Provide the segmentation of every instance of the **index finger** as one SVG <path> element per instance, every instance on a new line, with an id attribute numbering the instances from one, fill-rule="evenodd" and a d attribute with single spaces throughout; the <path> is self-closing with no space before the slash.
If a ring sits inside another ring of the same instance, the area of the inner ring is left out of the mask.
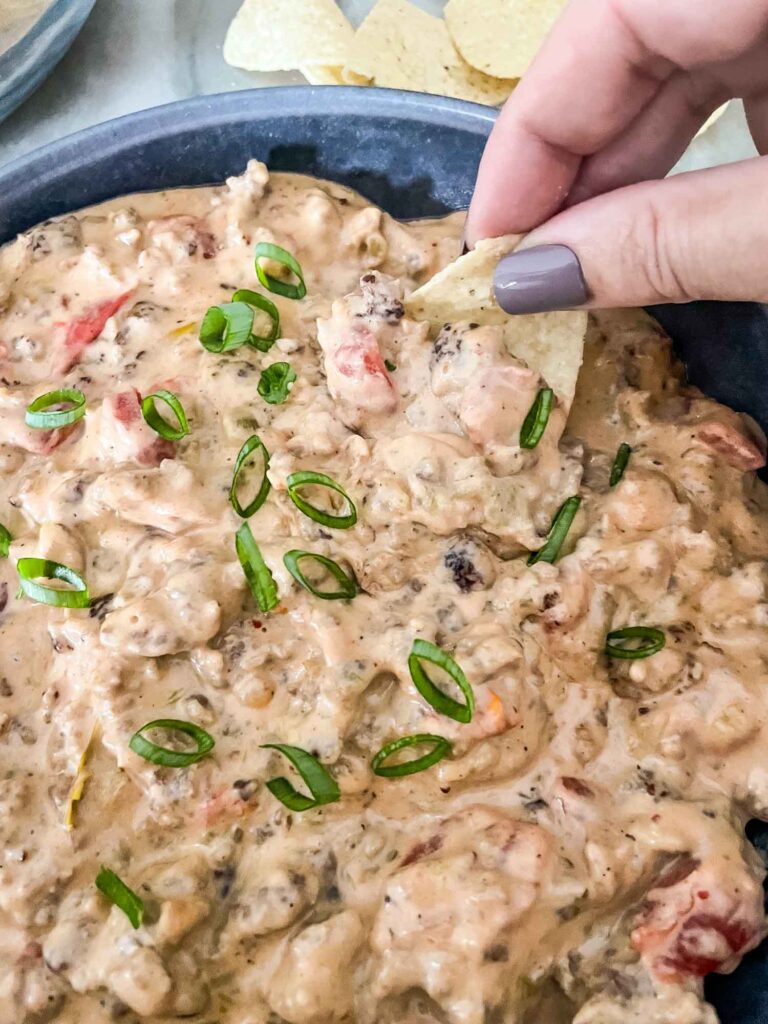
<path id="1" fill-rule="evenodd" d="M 467 220 L 467 238 L 470 243 L 481 237 L 527 231 L 552 215 L 563 203 L 585 157 L 594 154 L 623 132 L 649 103 L 669 77 L 680 68 L 697 67 L 731 56 L 752 44 L 766 17 L 766 4 L 743 0 L 725 6 L 718 0 L 701 0 L 692 6 L 688 0 L 571 0 L 537 57 L 502 112 L 490 138 L 480 166 L 476 190 Z"/>

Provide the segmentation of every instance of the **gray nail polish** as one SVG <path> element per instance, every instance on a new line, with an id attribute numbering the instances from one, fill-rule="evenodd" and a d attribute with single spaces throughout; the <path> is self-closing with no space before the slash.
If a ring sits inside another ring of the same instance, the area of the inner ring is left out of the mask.
<path id="1" fill-rule="evenodd" d="M 543 245 L 508 254 L 498 262 L 494 275 L 494 289 L 497 302 L 509 314 L 527 314 L 579 307 L 587 301 L 588 293 L 578 258 L 571 249 L 563 245 Z"/>

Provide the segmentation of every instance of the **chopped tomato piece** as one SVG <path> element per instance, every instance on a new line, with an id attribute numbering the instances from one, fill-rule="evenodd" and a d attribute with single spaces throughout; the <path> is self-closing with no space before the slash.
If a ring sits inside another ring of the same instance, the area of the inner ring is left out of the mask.
<path id="1" fill-rule="evenodd" d="M 131 295 L 133 291 L 128 291 L 116 297 L 102 301 L 65 325 L 66 331 L 64 339 L 65 361 L 62 372 L 69 370 L 77 361 L 82 351 L 100 335 L 107 321 L 118 311 Z"/>
<path id="2" fill-rule="evenodd" d="M 745 472 L 759 469 L 766 465 L 766 454 L 755 441 L 731 424 L 718 421 L 702 423 L 696 430 L 697 438 L 733 467 Z"/>

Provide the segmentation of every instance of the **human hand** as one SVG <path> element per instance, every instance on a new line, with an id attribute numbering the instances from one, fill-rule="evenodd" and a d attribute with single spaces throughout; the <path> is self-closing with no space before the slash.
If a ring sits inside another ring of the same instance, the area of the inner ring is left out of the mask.
<path id="1" fill-rule="evenodd" d="M 497 298 L 509 312 L 522 313 L 580 305 L 608 306 L 687 301 L 694 298 L 768 300 L 768 156 L 658 181 L 675 163 L 708 115 L 730 97 L 743 97 L 752 135 L 759 153 L 768 154 L 768 0 L 572 0 L 532 66 L 504 108 L 487 144 L 467 222 L 468 245 L 484 237 L 531 231 L 520 250 L 500 261 L 495 278 Z"/>

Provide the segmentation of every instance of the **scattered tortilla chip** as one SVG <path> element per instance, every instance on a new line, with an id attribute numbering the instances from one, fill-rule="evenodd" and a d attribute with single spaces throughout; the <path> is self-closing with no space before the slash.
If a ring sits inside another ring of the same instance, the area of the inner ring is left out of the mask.
<path id="1" fill-rule="evenodd" d="M 588 315 L 583 311 L 566 311 L 511 317 L 498 306 L 492 289 L 493 273 L 499 259 L 516 247 L 522 236 L 510 235 L 479 242 L 475 249 L 451 263 L 408 297 L 405 304 L 408 315 L 417 320 L 426 320 L 436 327 L 448 322 L 465 321 L 503 326 L 505 345 L 510 353 L 538 371 L 567 407 L 572 402 L 582 358 Z"/>
<path id="2" fill-rule="evenodd" d="M 319 66 L 340 67 L 345 64 L 353 37 L 353 29 L 333 0 L 246 0 L 229 26 L 224 45 L 224 57 L 229 64 L 249 70 L 262 72 L 283 71 Z"/>
<path id="3" fill-rule="evenodd" d="M 307 80 L 311 85 L 340 85 L 345 84 L 341 74 L 342 66 L 308 65 L 300 68 L 300 72 Z"/>
<path id="4" fill-rule="evenodd" d="M 729 105 L 727 102 L 713 112 L 696 133 L 696 137 L 701 136 L 719 120 L 725 112 Z"/>
<path id="5" fill-rule="evenodd" d="M 449 0 L 444 13 L 448 30 L 458 51 L 471 66 L 484 74 L 507 79 L 521 77 L 529 66 L 568 0 L 460 0 Z"/>
<path id="6" fill-rule="evenodd" d="M 350 55 L 343 72 L 345 77 L 356 75 L 377 85 L 449 96 L 497 106 L 508 97 L 516 83 L 487 77 L 468 65 L 454 47 L 444 21 L 426 13 L 405 0 L 379 0 L 355 34 Z"/>

